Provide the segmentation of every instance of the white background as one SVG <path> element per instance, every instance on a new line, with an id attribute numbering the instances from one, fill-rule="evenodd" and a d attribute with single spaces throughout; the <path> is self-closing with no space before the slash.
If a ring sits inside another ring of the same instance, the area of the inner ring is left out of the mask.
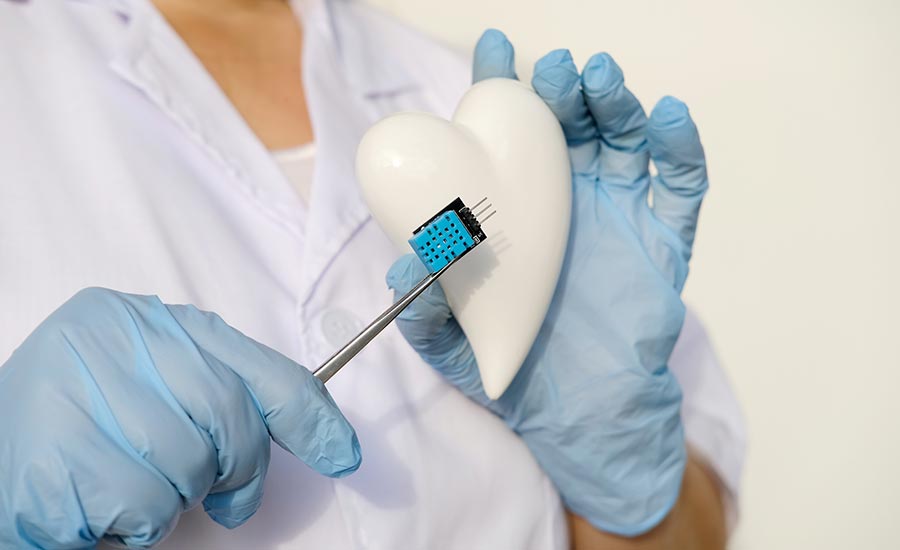
<path id="1" fill-rule="evenodd" d="M 529 77 L 534 60 L 552 48 L 569 47 L 580 66 L 592 53 L 608 50 L 623 68 L 627 83 L 648 109 L 662 96 L 670 93 L 689 103 L 709 157 L 711 187 L 704 209 L 686 298 L 706 321 L 748 417 L 751 449 L 745 475 L 742 522 L 730 546 L 734 549 L 884 549 L 900 547 L 900 304 L 900 223 L 897 219 L 900 185 L 896 164 L 900 158 L 900 1 L 683 1 L 369 0 L 425 31 L 467 52 L 488 25 L 505 31 L 517 47 L 519 76 Z"/>

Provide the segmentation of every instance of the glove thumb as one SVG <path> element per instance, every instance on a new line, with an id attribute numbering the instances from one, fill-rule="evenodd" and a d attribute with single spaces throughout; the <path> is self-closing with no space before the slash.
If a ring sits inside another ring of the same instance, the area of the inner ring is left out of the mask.
<path id="1" fill-rule="evenodd" d="M 440 283 L 430 286 L 397 317 L 396 323 L 404 337 L 424 360 L 470 397 L 480 397 L 484 395 L 474 354 L 462 329 L 454 317 Z M 397 300 L 428 275 L 427 270 L 415 255 L 409 254 L 398 259 L 390 268 L 386 277 L 387 286 L 393 290 Z"/>

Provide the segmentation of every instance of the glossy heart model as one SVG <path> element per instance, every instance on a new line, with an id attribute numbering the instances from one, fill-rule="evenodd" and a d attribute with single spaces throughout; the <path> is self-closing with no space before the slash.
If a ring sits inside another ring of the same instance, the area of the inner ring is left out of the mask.
<path id="1" fill-rule="evenodd" d="M 451 122 L 425 113 L 404 113 L 390 116 L 371 127 L 360 142 L 356 162 L 357 175 L 371 212 L 393 241 L 406 252 L 411 252 L 407 241 L 414 230 L 458 196 L 470 207 L 486 196 L 497 213 L 482 226 L 488 238 L 439 279 L 453 311 L 472 345 L 487 395 L 495 400 L 504 392 L 527 355 L 545 317 L 555 289 L 565 251 L 570 220 L 571 198 L 570 166 L 565 140 L 557 119 L 538 96 L 528 87 L 510 79 L 490 79 L 474 85 L 463 97 Z"/>

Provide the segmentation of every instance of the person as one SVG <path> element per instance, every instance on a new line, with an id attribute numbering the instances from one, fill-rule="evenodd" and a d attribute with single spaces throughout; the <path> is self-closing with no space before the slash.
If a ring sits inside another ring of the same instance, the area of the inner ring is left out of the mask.
<path id="1" fill-rule="evenodd" d="M 383 281 L 400 293 L 418 273 L 374 223 L 359 195 L 352 170 L 355 146 L 368 125 L 397 110 L 427 110 L 448 117 L 472 78 L 514 77 L 512 45 L 497 31 L 488 31 L 477 45 L 474 67 L 451 51 L 369 7 L 350 1 L 212 0 L 71 0 L 51 2 L 2 0 L 0 4 L 0 97 L 2 101 L 0 229 L 0 545 L 4 548 L 90 548 L 107 544 L 167 548 L 566 548 L 714 548 L 724 546 L 726 518 L 734 522 L 745 439 L 740 412 L 704 330 L 679 301 L 707 173 L 695 129 L 682 103 L 667 98 L 647 118 L 608 55 L 593 57 L 580 75 L 565 52 L 552 52 L 538 63 L 533 86 L 559 118 L 571 148 L 576 202 L 566 267 L 543 329 L 521 372 L 503 398 L 492 403 L 479 393 L 477 367 L 438 287 L 424 297 L 325 388 L 299 365 L 316 366 L 393 300 Z M 651 183 L 645 167 L 651 154 L 661 174 Z M 645 197 L 650 184 L 655 195 L 652 212 Z"/>

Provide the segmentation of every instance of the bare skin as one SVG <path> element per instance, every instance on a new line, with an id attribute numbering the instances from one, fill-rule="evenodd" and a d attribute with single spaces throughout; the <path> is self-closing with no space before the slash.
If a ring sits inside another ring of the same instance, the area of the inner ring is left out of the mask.
<path id="1" fill-rule="evenodd" d="M 287 148 L 312 141 L 313 133 L 301 82 L 302 28 L 285 0 L 153 0 L 158 9 L 200 60 L 263 144 L 271 150 Z M 698 457 L 691 453 L 682 484 L 681 496 L 672 511 L 662 523 L 646 534 L 635 538 L 622 538 L 598 530 L 580 517 L 568 514 L 572 549 L 577 550 L 717 550 L 725 548 L 726 536 L 724 514 L 718 482 Z"/>
<path id="2" fill-rule="evenodd" d="M 689 452 L 689 459 L 682 482 L 680 497 L 672 511 L 659 525 L 646 534 L 633 538 L 622 538 L 596 529 L 585 520 L 573 514 L 568 514 L 571 548 L 577 550 L 715 550 L 725 548 L 727 537 L 720 488 L 716 477 L 694 453 Z"/>
<path id="3" fill-rule="evenodd" d="M 293 147 L 312 141 L 313 133 L 302 85 L 301 70 L 302 28 L 285 0 L 155 0 L 154 4 L 199 59 L 256 135 L 268 149 L 275 150 Z"/>

